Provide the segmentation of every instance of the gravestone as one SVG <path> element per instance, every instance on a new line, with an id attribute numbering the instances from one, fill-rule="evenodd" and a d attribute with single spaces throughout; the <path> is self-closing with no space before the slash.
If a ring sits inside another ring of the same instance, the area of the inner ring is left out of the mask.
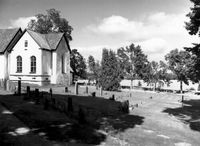
<path id="1" fill-rule="evenodd" d="M 10 91 L 10 84 L 9 80 L 6 80 L 6 90 L 9 91 Z"/>
<path id="2" fill-rule="evenodd" d="M 69 92 L 68 91 L 68 87 L 65 87 L 65 93 Z"/>
<path id="3" fill-rule="evenodd" d="M 26 94 L 23 99 L 24 100 L 31 98 L 30 97 L 30 86 L 27 86 L 26 90 Z"/>
<path id="4" fill-rule="evenodd" d="M 103 91 L 101 86 L 99 89 L 100 92 L 100 96 L 103 96 Z"/>
<path id="5" fill-rule="evenodd" d="M 108 98 L 111 100 L 115 101 L 115 95 L 113 93 L 112 97 Z"/>
<path id="6" fill-rule="evenodd" d="M 92 94 L 92 97 L 96 97 L 96 92 L 92 92 L 91 96 Z"/>
<path id="7" fill-rule="evenodd" d="M 45 97 L 44 102 L 44 109 L 47 110 L 48 110 L 49 106 L 49 101 L 47 97 Z"/>
<path id="8" fill-rule="evenodd" d="M 88 86 L 86 86 L 86 94 L 88 94 Z"/>
<path id="9" fill-rule="evenodd" d="M 50 95 L 51 100 L 52 98 L 52 89 L 51 87 L 49 91 Z"/>
<path id="10" fill-rule="evenodd" d="M 78 119 L 79 123 L 81 124 L 85 124 L 86 122 L 86 120 L 85 116 L 86 116 L 84 111 L 82 107 L 79 106 Z"/>
<path id="11" fill-rule="evenodd" d="M 35 89 L 35 104 L 39 104 L 40 100 L 39 93 L 39 89 Z"/>
<path id="12" fill-rule="evenodd" d="M 21 95 L 21 80 L 18 80 L 18 95 Z"/>
<path id="13" fill-rule="evenodd" d="M 73 112 L 73 108 L 72 99 L 70 96 L 68 99 L 68 112 Z"/>
<path id="14" fill-rule="evenodd" d="M 75 95 L 78 95 L 78 82 L 76 82 L 75 85 Z"/>

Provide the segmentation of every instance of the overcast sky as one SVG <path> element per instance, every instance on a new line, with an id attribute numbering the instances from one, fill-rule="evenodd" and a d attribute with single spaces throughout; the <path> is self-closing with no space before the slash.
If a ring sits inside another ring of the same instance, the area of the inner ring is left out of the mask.
<path id="1" fill-rule="evenodd" d="M 92 55 L 100 61 L 101 57 L 102 48 L 109 48 L 116 50 L 120 47 L 132 44 L 141 45 L 143 52 L 148 55 L 149 60 L 156 60 L 154 61 L 164 60 L 164 55 L 174 48 L 182 49 L 186 46 L 191 46 L 191 43 L 198 42 L 199 38 L 195 36 L 190 36 L 184 27 L 184 22 L 188 20 L 185 15 L 190 11 L 192 4 L 189 0 L 0 0 L 0 28 L 20 27 L 25 28 L 30 19 L 36 14 L 41 13 L 45 13 L 45 9 L 54 8 L 61 11 L 61 16 L 67 19 L 69 23 L 74 29 L 72 33 L 73 41 L 70 42 L 71 49 L 76 48 L 87 59 L 88 55 Z"/>

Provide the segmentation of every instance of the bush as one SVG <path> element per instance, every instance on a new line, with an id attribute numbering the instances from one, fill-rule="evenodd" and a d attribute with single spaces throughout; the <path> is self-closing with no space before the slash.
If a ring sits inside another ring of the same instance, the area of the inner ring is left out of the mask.
<path id="1" fill-rule="evenodd" d="M 125 113 L 129 113 L 129 101 L 127 100 L 125 101 L 123 101 L 120 106 L 119 109 L 121 112 Z"/>

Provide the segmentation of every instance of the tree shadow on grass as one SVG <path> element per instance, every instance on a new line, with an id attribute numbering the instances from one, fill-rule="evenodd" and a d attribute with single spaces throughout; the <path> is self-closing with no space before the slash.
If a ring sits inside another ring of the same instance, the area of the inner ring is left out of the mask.
<path id="1" fill-rule="evenodd" d="M 194 130 L 199 131 L 200 133 L 200 100 L 186 100 L 188 101 L 184 101 L 181 107 L 175 108 L 168 108 L 163 111 L 164 112 L 171 114 L 169 115 L 173 115 L 175 116 L 182 121 L 187 124 L 189 124 L 191 129 Z"/>
<path id="2" fill-rule="evenodd" d="M 99 144 L 105 140 L 108 134 L 122 132 L 129 128 L 133 128 L 137 125 L 141 125 L 143 123 L 144 117 L 136 115 L 125 114 L 119 111 L 120 102 L 110 100 L 96 97 L 85 96 L 63 95 L 57 95 L 52 95 L 57 101 L 67 102 L 68 98 L 71 97 L 73 102 L 73 106 L 74 110 L 72 114 L 60 112 L 51 108 L 47 110 L 43 110 L 43 104 L 41 103 L 37 105 L 32 103 L 28 100 L 24 101 L 23 97 L 10 95 L 6 95 L 0 96 L 0 102 L 10 110 L 14 112 L 14 115 L 30 128 L 31 128 L 33 133 L 40 135 L 48 140 L 53 141 L 60 143 L 67 142 L 73 142 L 77 143 L 90 144 L 94 145 Z M 85 114 L 86 122 L 81 124 L 78 119 L 78 111 L 81 106 Z"/>

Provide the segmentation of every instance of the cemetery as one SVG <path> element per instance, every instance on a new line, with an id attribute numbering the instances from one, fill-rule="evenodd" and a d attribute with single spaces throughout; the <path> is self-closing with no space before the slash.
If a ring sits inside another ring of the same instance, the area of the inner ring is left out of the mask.
<path id="1" fill-rule="evenodd" d="M 10 92 L 4 91 L 5 95 L 0 95 L 0 104 L 4 107 L 16 118 L 23 123 L 28 130 L 23 134 L 17 134 L 16 129 L 12 129 L 17 125 L 7 127 L 10 123 L 0 124 L 6 126 L 0 128 L 1 132 L 3 129 L 5 132 L 3 144 L 10 142 L 10 144 L 15 143 L 20 143 L 25 145 L 31 141 L 34 146 L 37 142 L 33 141 L 36 139 L 45 145 L 51 145 L 55 144 L 62 145 L 68 144 L 71 145 L 75 144 L 82 145 L 137 145 L 142 142 L 146 145 L 191 145 L 199 145 L 200 127 L 198 120 L 200 101 L 197 95 L 187 94 L 184 95 L 184 101 L 181 101 L 181 95 L 172 93 L 159 93 L 151 91 L 134 91 L 124 92 L 104 91 L 100 88 L 96 89 L 96 86 L 81 86 L 77 84 L 68 87 L 62 86 L 51 86 L 43 87 L 25 86 L 19 82 L 16 92 Z M 10 115 L 4 111 L 4 115 L 2 109 L 1 114 L 2 117 Z"/>

